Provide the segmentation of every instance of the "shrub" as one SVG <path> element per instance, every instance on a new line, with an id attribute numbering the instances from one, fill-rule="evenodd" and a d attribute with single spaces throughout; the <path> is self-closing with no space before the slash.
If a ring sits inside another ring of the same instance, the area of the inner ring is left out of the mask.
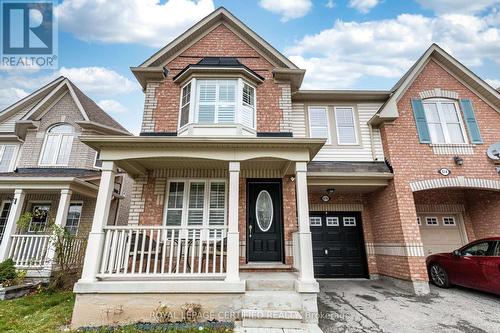
<path id="1" fill-rule="evenodd" d="M 12 259 L 8 259 L 1 263 L 0 264 L 0 284 L 4 284 L 7 281 L 15 279 L 17 277 L 17 273 L 15 267 L 14 262 Z"/>

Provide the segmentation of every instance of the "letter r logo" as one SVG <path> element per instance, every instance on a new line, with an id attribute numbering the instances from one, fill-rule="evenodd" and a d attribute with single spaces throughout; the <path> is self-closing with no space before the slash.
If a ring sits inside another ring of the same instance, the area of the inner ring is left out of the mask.
<path id="1" fill-rule="evenodd" d="M 3 54 L 51 54 L 53 51 L 53 6 L 52 2 L 2 2 L 2 26 Z"/>

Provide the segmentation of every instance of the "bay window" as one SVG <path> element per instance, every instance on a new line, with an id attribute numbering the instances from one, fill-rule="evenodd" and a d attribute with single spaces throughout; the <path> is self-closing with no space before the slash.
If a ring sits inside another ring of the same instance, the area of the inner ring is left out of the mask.
<path id="1" fill-rule="evenodd" d="M 182 87 L 180 108 L 179 127 L 181 128 L 190 123 L 205 125 L 215 125 L 240 124 L 253 129 L 255 128 L 255 109 L 256 103 L 255 88 L 242 79 L 193 79 Z"/>
<path id="2" fill-rule="evenodd" d="M 466 143 L 465 133 L 464 128 L 460 114 L 458 105 L 454 100 L 438 99 L 430 99 L 422 101 L 429 131 L 432 144 L 433 143 L 441 144 L 444 143 L 455 144 Z"/>
<path id="3" fill-rule="evenodd" d="M 224 226 L 226 222 L 226 208 L 227 204 L 226 191 L 226 184 L 225 180 L 193 179 L 195 180 L 174 180 L 169 182 L 167 189 L 165 215 L 165 222 L 166 226 L 186 227 L 201 226 L 199 227 L 214 226 Z"/>

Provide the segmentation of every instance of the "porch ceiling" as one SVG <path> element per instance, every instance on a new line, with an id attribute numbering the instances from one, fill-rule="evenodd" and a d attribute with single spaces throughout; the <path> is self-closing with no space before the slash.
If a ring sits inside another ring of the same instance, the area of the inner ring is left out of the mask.
<path id="1" fill-rule="evenodd" d="M 252 137 L 248 138 L 236 137 L 219 138 L 207 137 L 134 137 L 112 136 L 83 136 L 80 140 L 100 152 L 101 160 L 115 161 L 118 166 L 132 175 L 145 174 L 148 169 L 216 169 L 227 170 L 229 161 L 241 161 L 241 170 L 281 170 L 285 173 L 290 171 L 290 165 L 297 161 L 308 162 L 313 158 L 325 143 L 325 139 L 271 138 L 262 138 Z"/>

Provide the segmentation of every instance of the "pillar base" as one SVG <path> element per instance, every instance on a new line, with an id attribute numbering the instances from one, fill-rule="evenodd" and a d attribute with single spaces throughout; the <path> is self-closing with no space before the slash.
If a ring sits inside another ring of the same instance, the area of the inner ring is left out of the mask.
<path id="1" fill-rule="evenodd" d="M 384 275 L 380 275 L 380 279 L 388 282 L 397 288 L 401 289 L 409 293 L 417 296 L 421 296 L 426 295 L 430 293 L 430 289 L 429 282 L 425 281 L 412 281 L 400 279 Z"/>

